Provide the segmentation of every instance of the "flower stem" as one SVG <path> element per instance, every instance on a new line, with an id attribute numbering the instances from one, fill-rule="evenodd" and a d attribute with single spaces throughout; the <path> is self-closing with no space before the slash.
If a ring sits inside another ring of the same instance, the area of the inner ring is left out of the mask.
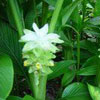
<path id="1" fill-rule="evenodd" d="M 58 0 L 56 4 L 56 6 L 52 17 L 50 25 L 49 32 L 54 32 L 57 20 L 59 16 L 60 11 L 62 7 L 64 0 Z"/>
<path id="2" fill-rule="evenodd" d="M 35 73 L 30 73 L 32 74 L 29 74 L 30 81 L 32 93 L 36 99 L 37 95 L 38 97 L 38 84 L 37 86 L 35 79 L 36 81 L 35 77 L 36 78 L 34 74 Z"/>
<path id="3" fill-rule="evenodd" d="M 40 79 L 39 89 L 38 94 L 37 100 L 45 100 L 46 92 L 46 85 L 47 79 L 47 75 L 43 75 L 45 76 L 41 76 Z"/>
<path id="4" fill-rule="evenodd" d="M 29 74 L 31 86 L 31 89 L 35 99 L 38 100 L 45 100 L 46 90 L 46 89 L 47 75 L 43 75 L 45 76 L 41 75 L 39 78 L 39 82 L 38 86 L 36 81 L 37 79 L 36 80 L 37 76 L 33 73 L 30 74 Z"/>

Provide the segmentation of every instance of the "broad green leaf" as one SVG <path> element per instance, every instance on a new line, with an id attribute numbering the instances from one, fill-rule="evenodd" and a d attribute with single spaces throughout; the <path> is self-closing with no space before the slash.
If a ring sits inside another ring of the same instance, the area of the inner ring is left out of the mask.
<path id="1" fill-rule="evenodd" d="M 24 96 L 25 97 L 21 100 L 36 100 L 32 97 L 33 96 L 28 95 Z"/>
<path id="2" fill-rule="evenodd" d="M 1 98 L 0 98 L 0 100 L 6 100 Z"/>
<path id="3" fill-rule="evenodd" d="M 96 16 L 100 16 L 100 0 L 96 0 L 94 12 L 95 17 Z"/>
<path id="4" fill-rule="evenodd" d="M 89 29 L 84 29 L 84 32 L 89 36 L 99 37 L 100 39 L 100 35 L 98 31 L 93 29 L 93 28 Z M 91 38 L 91 40 L 97 41 L 96 40 L 96 39 Z"/>
<path id="5" fill-rule="evenodd" d="M 73 78 L 74 80 L 75 74 L 75 70 L 72 70 L 68 69 L 64 75 L 62 79 L 62 86 L 66 86 L 67 85 L 71 82 L 72 82 Z"/>
<path id="6" fill-rule="evenodd" d="M 10 96 L 6 99 L 9 100 L 22 100 L 22 98 L 17 96 Z"/>
<path id="7" fill-rule="evenodd" d="M 82 25 L 82 19 L 79 13 L 79 11 L 78 7 L 76 7 L 73 12 L 71 16 L 71 20 L 73 21 L 73 27 L 75 27 L 75 29 L 79 31 L 81 29 Z"/>
<path id="8" fill-rule="evenodd" d="M 0 21 L 0 52 L 2 52 L 10 56 L 12 60 L 13 60 L 15 73 L 19 74 L 23 74 L 23 75 L 26 79 L 27 83 L 28 82 L 28 78 L 25 72 L 22 61 L 22 57 L 21 50 L 22 52 L 21 48 L 21 44 L 20 46 L 18 35 L 14 29 L 10 27 L 7 23 L 5 23 L 2 21 Z"/>
<path id="9" fill-rule="evenodd" d="M 91 100 L 90 96 L 89 95 L 87 87 L 83 84 L 81 83 L 74 83 L 70 85 L 65 88 L 62 94 L 62 99 L 60 100 Z"/>
<path id="10" fill-rule="evenodd" d="M 48 79 L 50 79 L 48 80 L 53 79 L 60 76 L 61 75 L 65 73 L 70 66 L 75 64 L 75 61 L 73 60 L 64 60 L 66 61 L 57 62 L 54 67 L 51 68 L 53 72 L 54 73 L 49 74 Z"/>
<path id="11" fill-rule="evenodd" d="M 93 57 L 88 58 L 82 66 L 78 72 L 77 70 L 77 75 L 88 76 L 92 75 L 96 75 L 97 70 L 98 66 L 99 58 L 97 56 L 93 56 Z"/>
<path id="12" fill-rule="evenodd" d="M 72 48 L 73 44 L 72 43 L 63 32 L 60 32 L 60 35 L 61 39 L 65 42 L 61 45 L 67 46 L 71 46 Z"/>
<path id="13" fill-rule="evenodd" d="M 82 67 L 84 68 L 92 66 L 93 66 L 95 67 L 89 71 L 89 70 L 86 71 L 90 73 L 91 71 L 92 70 L 92 73 L 91 74 L 95 73 L 96 77 L 96 81 L 97 79 L 96 83 L 100 86 L 100 58 L 98 56 L 95 56 L 91 57 L 88 59 L 87 60 L 83 65 Z M 94 73 L 93 71 L 94 69 Z"/>
<path id="14" fill-rule="evenodd" d="M 91 65 L 93 66 L 84 67 L 80 69 L 77 73 L 77 75 L 85 76 L 96 75 L 97 70 L 95 69 L 97 69 L 97 65 Z"/>
<path id="15" fill-rule="evenodd" d="M 45 0 L 49 5 L 54 6 L 55 6 L 55 5 L 57 1 L 58 0 Z"/>
<path id="16" fill-rule="evenodd" d="M 34 12 L 34 10 L 32 10 L 28 12 L 25 18 L 25 27 L 29 29 L 32 29 L 32 25 L 34 21 L 36 16 Z"/>
<path id="17" fill-rule="evenodd" d="M 97 66 L 99 61 L 99 57 L 97 56 L 93 56 L 88 59 L 86 61 L 82 66 L 82 68 L 88 67 L 91 66 Z"/>
<path id="18" fill-rule="evenodd" d="M 95 87 L 89 84 L 88 83 L 88 88 L 91 96 L 93 100 L 100 100 L 100 88 L 99 87 Z"/>
<path id="19" fill-rule="evenodd" d="M 73 0 L 64 0 L 63 8 L 64 8 L 72 3 Z"/>
<path id="20" fill-rule="evenodd" d="M 60 13 L 61 10 L 64 2 L 64 0 L 57 0 L 56 4 L 55 9 L 52 16 L 49 29 L 49 33 L 51 33 L 55 31 L 56 26 Z"/>
<path id="21" fill-rule="evenodd" d="M 80 42 L 80 47 L 83 49 L 85 49 L 92 53 L 96 54 L 98 49 L 97 44 L 93 42 L 87 40 L 83 40 L 81 41 Z"/>
<path id="22" fill-rule="evenodd" d="M 62 18 L 62 24 L 65 25 L 71 15 L 75 8 L 79 5 L 82 0 L 76 0 L 73 2 L 68 6 L 64 9 L 63 14 L 64 14 Z"/>
<path id="23" fill-rule="evenodd" d="M 21 73 L 19 72 L 23 71 L 22 61 L 21 52 L 21 47 L 18 41 L 19 40 L 18 35 L 16 32 L 17 31 L 15 31 L 7 24 L 1 21 L 0 22 L 0 52 L 6 53 L 6 54 L 10 56 L 13 61 L 15 66 L 17 66 L 15 68 L 15 72 Z"/>
<path id="24" fill-rule="evenodd" d="M 66 98 L 66 97 L 58 100 L 93 100 L 88 96 L 74 96 L 76 97 L 72 97 Z"/>
<path id="25" fill-rule="evenodd" d="M 95 25 L 100 25 L 100 16 L 96 17 L 95 17 L 89 20 L 88 23 Z"/>
<path id="26" fill-rule="evenodd" d="M 14 75 L 13 66 L 11 59 L 6 55 L 2 54 L 1 56 L 0 54 L 0 98 L 5 99 L 7 98 L 10 93 L 12 89 L 13 83 L 13 79 Z"/>
<path id="27" fill-rule="evenodd" d="M 11 22 L 11 24 L 16 26 L 16 30 L 17 29 L 20 36 L 23 35 L 23 31 L 24 27 L 23 20 L 20 9 L 19 10 L 19 6 L 17 0 L 7 0 L 7 8 L 8 12 L 9 22 Z"/>

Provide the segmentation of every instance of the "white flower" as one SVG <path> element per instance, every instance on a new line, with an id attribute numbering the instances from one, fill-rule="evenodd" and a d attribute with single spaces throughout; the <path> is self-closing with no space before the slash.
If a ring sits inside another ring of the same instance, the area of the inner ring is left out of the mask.
<path id="1" fill-rule="evenodd" d="M 21 37 L 21 40 L 19 41 L 24 42 L 26 43 L 23 49 L 23 52 L 26 52 L 31 50 L 35 48 L 42 48 L 44 50 L 48 50 L 53 52 L 53 53 L 57 52 L 55 51 L 59 49 L 54 45 L 57 43 L 63 43 L 63 41 L 59 39 L 60 36 L 54 33 L 49 33 L 48 35 L 48 24 L 45 24 L 40 30 L 34 22 L 33 25 L 34 32 L 27 29 L 24 29 L 24 31 L 25 35 Z"/>

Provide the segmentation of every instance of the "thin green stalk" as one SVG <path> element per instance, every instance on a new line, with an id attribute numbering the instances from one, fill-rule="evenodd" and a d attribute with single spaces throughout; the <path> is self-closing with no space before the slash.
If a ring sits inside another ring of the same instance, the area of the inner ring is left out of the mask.
<path id="1" fill-rule="evenodd" d="M 21 14 L 19 8 L 17 1 L 18 0 L 7 0 L 8 6 L 10 10 L 15 24 L 19 34 L 21 37 L 23 34 L 23 23 Z"/>
<path id="2" fill-rule="evenodd" d="M 77 34 L 77 69 L 79 69 L 80 65 L 80 34 Z"/>
<path id="3" fill-rule="evenodd" d="M 50 25 L 49 32 L 54 32 L 56 25 L 59 15 L 60 12 L 63 4 L 64 0 L 57 0 L 56 6 L 52 17 Z"/>
<path id="4" fill-rule="evenodd" d="M 46 92 L 46 87 L 47 79 L 47 75 L 43 76 L 41 76 L 40 79 L 39 89 L 38 94 L 37 100 L 45 100 Z"/>
<path id="5" fill-rule="evenodd" d="M 35 99 L 36 97 L 37 99 L 38 93 L 38 86 L 36 82 L 36 78 L 34 74 L 35 73 L 30 73 L 32 74 L 29 74 L 30 81 L 32 93 Z"/>
<path id="6" fill-rule="evenodd" d="M 37 81 L 37 77 L 34 73 L 30 73 L 32 74 L 29 74 L 31 86 L 32 93 L 35 99 L 38 100 L 45 100 L 46 92 L 46 85 L 47 79 L 47 75 L 42 76 L 42 74 L 39 78 L 39 84 L 37 85 L 36 79 Z"/>
<path id="7" fill-rule="evenodd" d="M 98 58 L 97 63 L 97 67 L 96 80 L 97 86 L 100 87 L 100 58 Z"/>

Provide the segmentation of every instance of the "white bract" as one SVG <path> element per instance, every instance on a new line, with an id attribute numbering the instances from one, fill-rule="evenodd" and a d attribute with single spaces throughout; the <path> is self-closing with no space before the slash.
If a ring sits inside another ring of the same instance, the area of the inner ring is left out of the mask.
<path id="1" fill-rule="evenodd" d="M 36 48 L 40 48 L 44 50 L 48 50 L 54 53 L 59 49 L 54 45 L 57 43 L 63 43 L 63 41 L 59 39 L 60 36 L 54 33 L 49 33 L 48 35 L 48 24 L 45 24 L 40 30 L 35 23 L 33 23 L 33 27 L 34 31 L 28 30 L 29 29 L 24 29 L 24 31 L 25 35 L 21 37 L 21 40 L 19 41 L 27 43 L 24 45 L 23 52 L 25 52 L 30 51 Z"/>
<path id="2" fill-rule="evenodd" d="M 53 71 L 50 68 L 50 66 L 54 66 L 54 61 L 52 60 L 56 57 L 55 54 L 57 52 L 58 48 L 56 47 L 56 43 L 63 43 L 63 41 L 59 39 L 60 37 L 60 36 L 54 33 L 48 33 L 48 24 L 44 25 L 40 30 L 35 23 L 33 23 L 33 27 L 34 31 L 28 30 L 29 29 L 24 29 L 24 34 L 26 34 L 22 36 L 20 40 L 20 42 L 24 42 L 25 44 L 23 48 L 23 52 L 22 50 L 24 61 L 24 66 L 29 66 L 29 70 L 28 71 L 29 73 L 33 73 L 33 71 L 35 75 L 36 73 L 37 79 L 36 77 L 37 81 L 37 85 L 39 82 L 39 78 L 40 74 L 43 75 L 49 74 Z"/>

